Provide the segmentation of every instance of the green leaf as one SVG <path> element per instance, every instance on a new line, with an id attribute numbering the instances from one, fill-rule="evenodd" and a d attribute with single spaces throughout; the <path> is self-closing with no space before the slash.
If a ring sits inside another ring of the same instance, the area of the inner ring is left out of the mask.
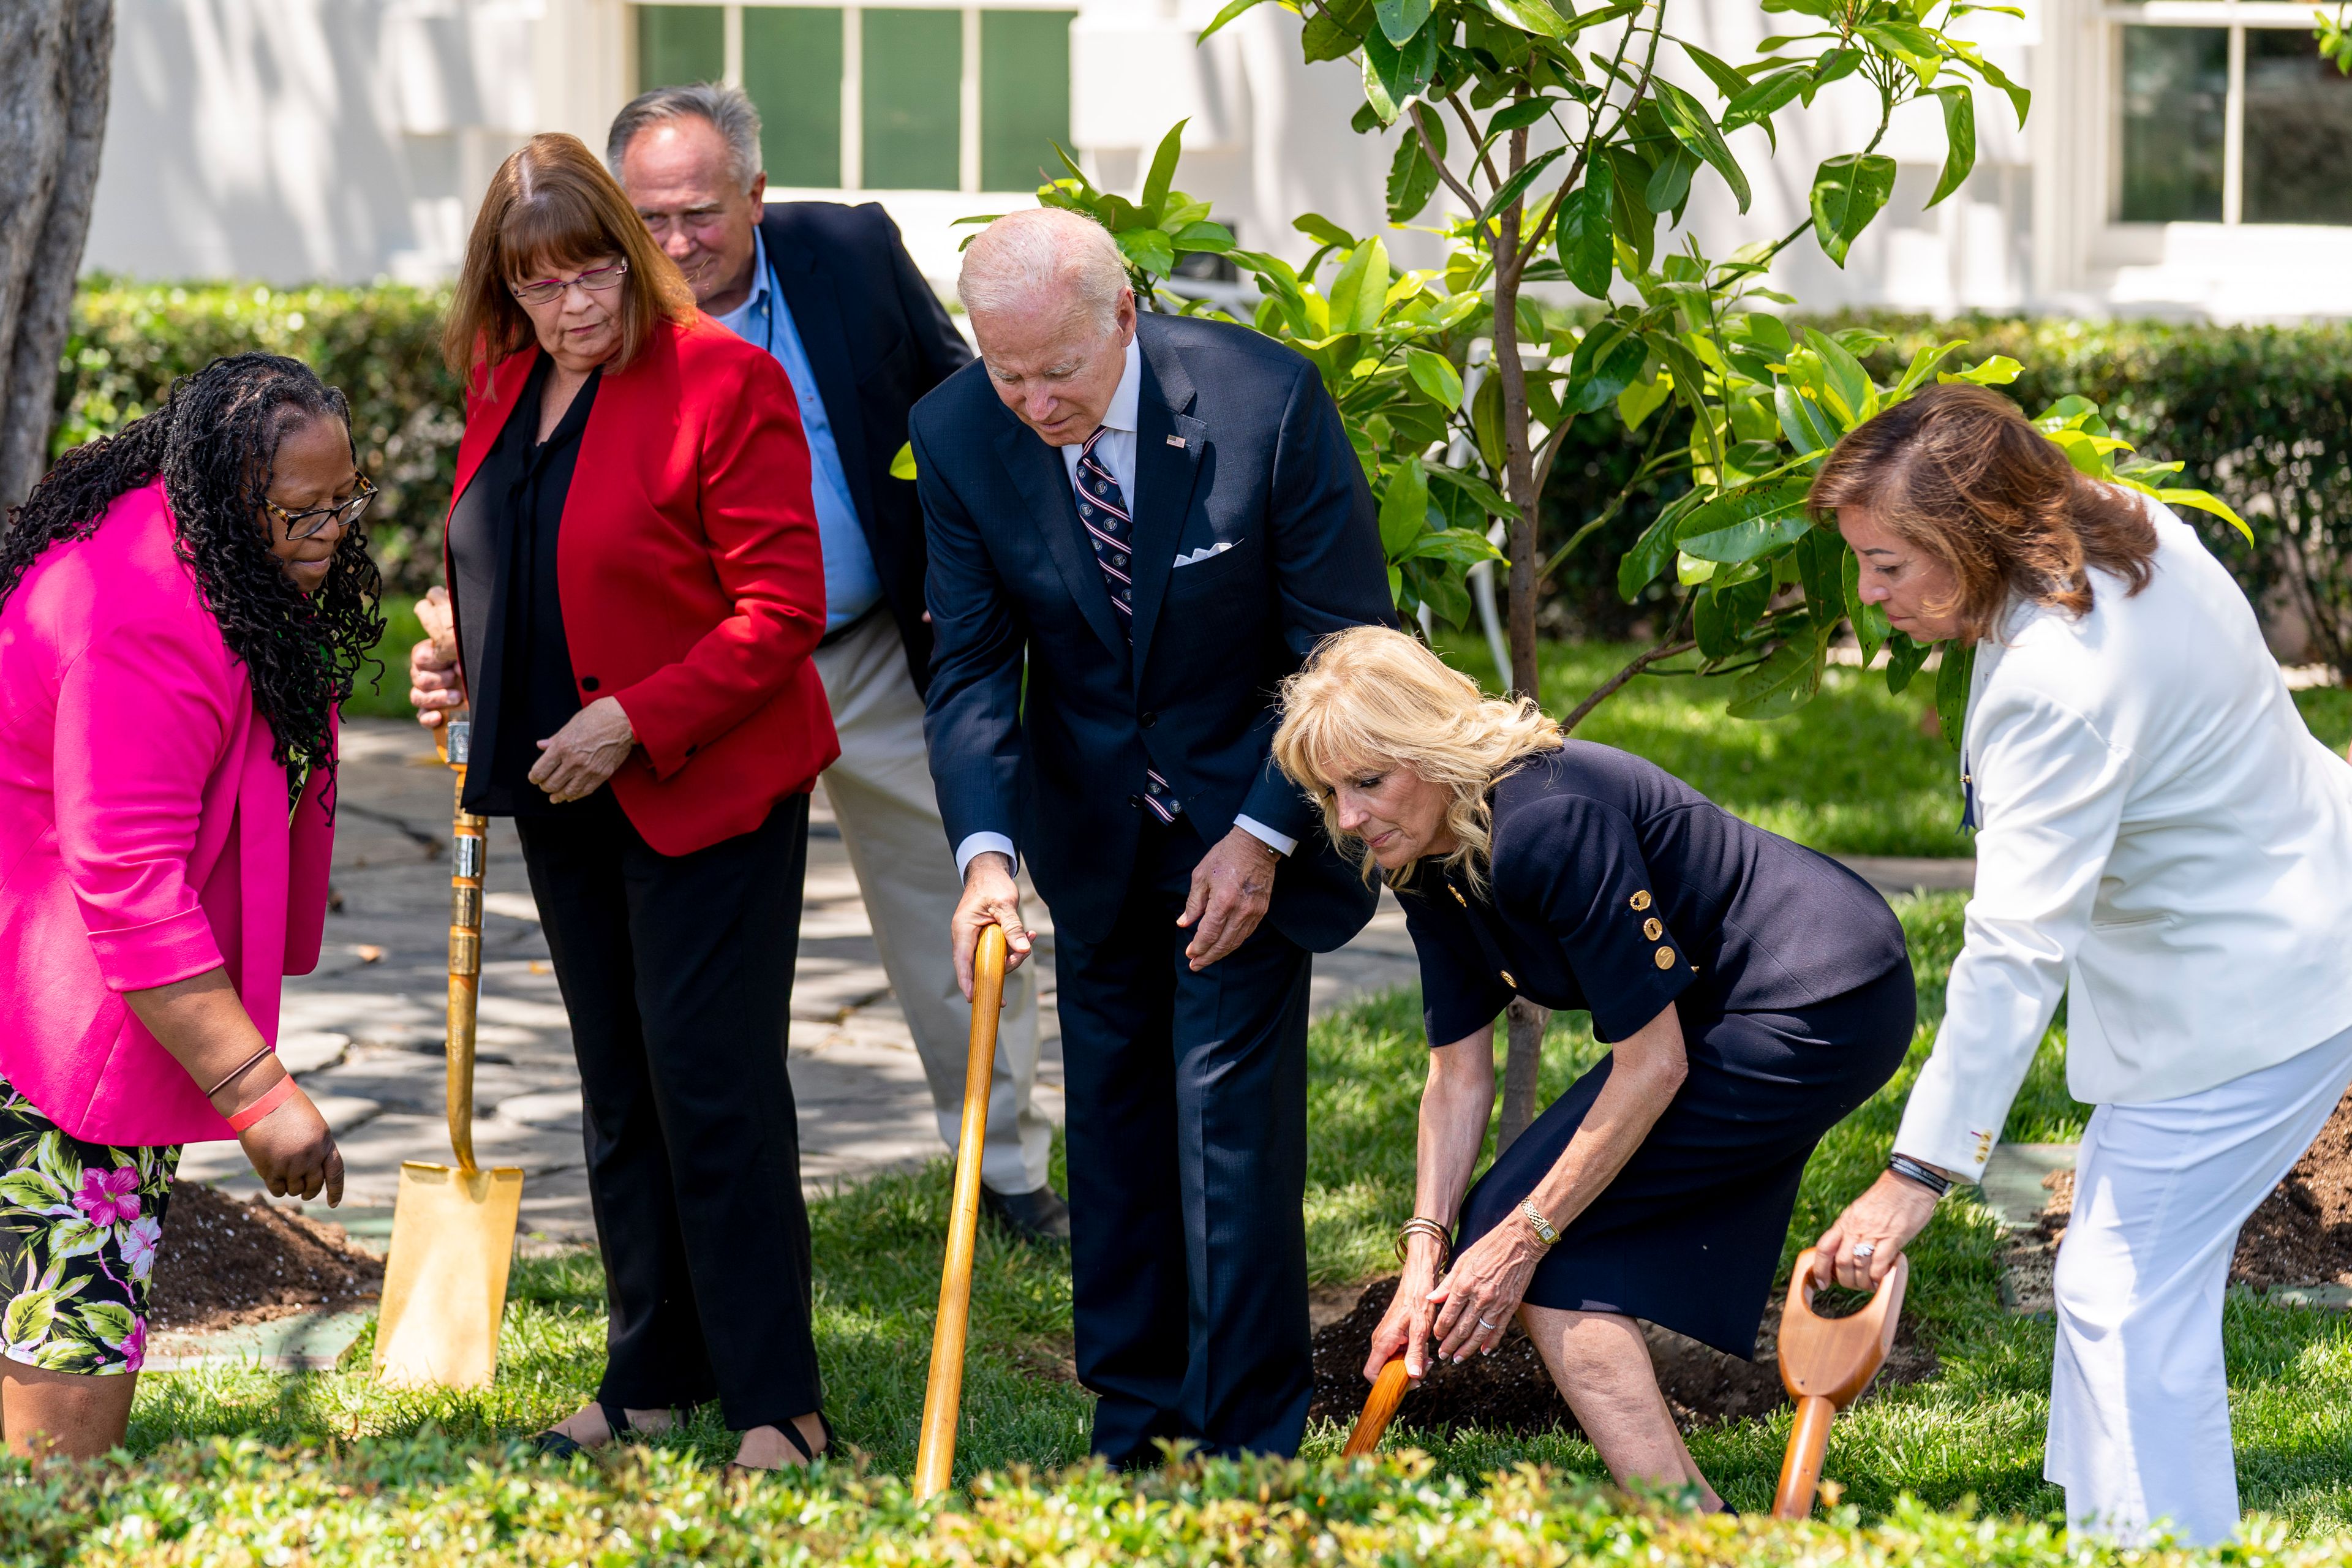
<path id="1" fill-rule="evenodd" d="M 1825 255 L 1843 268 L 1852 243 L 1890 199 L 1897 168 L 1894 158 L 1874 154 L 1846 154 L 1824 161 L 1819 167 L 1811 194 L 1811 206 L 1816 236 Z"/>
<path id="2" fill-rule="evenodd" d="M 10 1346 L 23 1346 L 36 1343 L 46 1336 L 57 1315 L 58 1291 L 37 1289 L 22 1292 L 13 1297 L 0 1314 L 0 1333 Z"/>
<path id="3" fill-rule="evenodd" d="M 0 1177 L 0 1200 L 12 1207 L 40 1213 L 67 1202 L 66 1193 L 55 1181 L 37 1168 L 27 1165 L 14 1170 Z"/>
<path id="4" fill-rule="evenodd" d="M 1318 214 L 1309 212 L 1293 219 L 1293 227 L 1323 245 L 1345 250 L 1353 249 L 1359 242 L 1354 236 Z"/>
<path id="5" fill-rule="evenodd" d="M 1683 147 L 1675 147 L 1658 163 L 1643 194 L 1643 203 L 1653 213 L 1671 213 L 1680 208 L 1687 198 L 1690 179 L 1701 163 L 1696 154 Z"/>
<path id="6" fill-rule="evenodd" d="M 1917 79 L 1922 91 L 1929 89 L 1942 64 L 1942 53 L 1934 32 L 1913 24 L 1897 22 L 1865 23 L 1859 30 L 1860 35 L 1905 65 Z"/>
<path id="7" fill-rule="evenodd" d="M 1546 96 L 1516 100 L 1496 111 L 1486 123 L 1486 135 L 1489 143 L 1499 133 L 1532 125 L 1545 119 L 1559 100 Z"/>
<path id="8" fill-rule="evenodd" d="M 1454 527 L 1426 531 L 1412 543 L 1409 553 L 1412 558 L 1444 561 L 1466 565 L 1484 561 L 1503 559 L 1501 551 L 1491 542 L 1483 531 Z"/>
<path id="9" fill-rule="evenodd" d="M 1334 280 L 1328 295 L 1331 333 L 1370 331 L 1380 324 L 1391 280 L 1391 266 L 1384 245 L 1376 236 L 1355 246 Z"/>
<path id="10" fill-rule="evenodd" d="M 1496 489 L 1477 475 L 1440 464 L 1424 465 L 1433 483 L 1448 485 L 1457 489 L 1484 512 L 1496 517 L 1508 518 L 1518 516 L 1517 510 Z"/>
<path id="11" fill-rule="evenodd" d="M 1966 367 L 1956 373 L 1941 373 L 1937 377 L 1939 384 L 1962 382 L 1983 385 L 2006 385 L 2014 382 L 2023 368 L 2016 360 L 2001 355 L 1995 355 L 1976 365 Z"/>
<path id="12" fill-rule="evenodd" d="M 1302 31 L 1301 45 L 1305 62 L 1310 64 L 1324 60 L 1343 58 L 1355 51 L 1362 42 L 1362 33 L 1342 24 L 1331 11 L 1318 7 L 1308 17 Z M 1362 9 L 1369 14 L 1369 5 Z"/>
<path id="13" fill-rule="evenodd" d="M 1182 133 L 1189 120 L 1180 120 L 1167 132 L 1156 151 L 1149 171 L 1139 206 L 1150 224 L 1157 227 L 1163 217 L 1175 169 L 1181 154 Z"/>
<path id="14" fill-rule="evenodd" d="M 1636 602 L 1643 589 L 1676 557 L 1675 531 L 1686 508 L 1681 505 L 1668 505 L 1620 561 L 1618 574 L 1618 588 L 1622 599 L 1628 604 Z M 1696 496 L 1696 491 L 1685 491 L 1685 497 Z"/>
<path id="15" fill-rule="evenodd" d="M 1860 362 L 1843 344 L 1809 325 L 1801 330 L 1807 343 L 1822 361 L 1826 376 L 1826 402 L 1846 429 L 1873 416 L 1879 410 L 1876 390 Z"/>
<path id="16" fill-rule="evenodd" d="M 1620 417 L 1629 431 L 1638 429 L 1647 417 L 1672 396 L 1672 386 L 1662 377 L 1647 382 L 1634 382 L 1618 395 L 1616 405 Z"/>
<path id="17" fill-rule="evenodd" d="M 1901 695 L 1932 651 L 1930 646 L 1915 641 L 1900 631 L 1890 631 L 1885 641 L 1890 653 L 1886 674 L 1887 688 L 1891 695 Z"/>
<path id="18" fill-rule="evenodd" d="M 1818 625 L 1832 628 L 1844 616 L 1843 561 L 1852 557 L 1840 534 L 1833 529 L 1815 525 L 1801 537 L 1796 552 L 1799 574 L 1810 612 Z"/>
<path id="19" fill-rule="evenodd" d="M 1559 257 L 1570 282 L 1582 293 L 1595 300 L 1607 300 L 1613 281 L 1613 231 L 1611 216 L 1613 195 L 1609 163 L 1596 159 L 1588 169 L 1584 184 L 1563 202 L 1556 230 Z"/>
<path id="20" fill-rule="evenodd" d="M 1704 106 L 1685 90 L 1661 78 L 1653 81 L 1654 100 L 1676 140 L 1717 170 L 1733 191 L 1740 213 L 1747 213 L 1752 197 L 1747 179 Z"/>
<path id="21" fill-rule="evenodd" d="M 1480 215 L 1481 220 L 1491 219 L 1525 195 L 1528 189 L 1548 168 L 1569 152 L 1567 146 L 1553 149 L 1530 161 L 1499 186 Z"/>
<path id="22" fill-rule="evenodd" d="M 1375 27 L 1363 39 L 1364 68 L 1368 100 L 1379 105 L 1373 91 L 1375 86 L 1391 107 L 1382 119 L 1391 122 L 1410 100 L 1427 90 L 1435 73 L 1439 58 L 1435 29 L 1424 29 L 1401 47 L 1391 43 L 1386 35 Z"/>
<path id="23" fill-rule="evenodd" d="M 1841 564 L 1842 586 L 1846 616 L 1853 630 L 1865 663 L 1874 658 L 1879 648 L 1886 643 L 1890 629 L 1883 606 L 1864 602 L 1860 592 L 1858 558 L 1847 549 Z"/>
<path id="24" fill-rule="evenodd" d="M 1685 40 L 1677 38 L 1676 42 L 1688 58 L 1706 74 L 1720 94 L 1727 100 L 1735 100 L 1746 91 L 1749 84 L 1748 79 L 1737 69 L 1714 55 Z"/>
<path id="25" fill-rule="evenodd" d="M 1424 153 L 1419 135 L 1409 132 L 1400 137 L 1386 184 L 1386 205 L 1389 221 L 1393 224 L 1408 224 L 1423 213 L 1440 184 L 1439 171 Z"/>
<path id="26" fill-rule="evenodd" d="M 1230 230 L 1221 224 L 1194 221 L 1171 233 L 1171 242 L 1178 255 L 1195 253 L 1225 254 L 1234 247 L 1234 237 Z"/>
<path id="27" fill-rule="evenodd" d="M 1170 236 L 1156 228 L 1127 229 L 1113 236 L 1118 246 L 1129 261 L 1155 281 L 1172 273 L 1175 263 L 1174 247 Z"/>
<path id="28" fill-rule="evenodd" d="M 1392 560 L 1405 557 L 1421 536 L 1428 531 L 1428 481 L 1419 459 L 1407 459 L 1403 465 L 1391 471 L 1378 517 L 1384 552 Z"/>
<path id="29" fill-rule="evenodd" d="M 1374 0 L 1373 10 L 1381 30 L 1391 44 L 1401 47 L 1412 39 L 1428 21 L 1432 13 L 1431 0 Z"/>
<path id="30" fill-rule="evenodd" d="M 1731 565 L 1752 560 L 1797 542 L 1811 525 L 1804 511 L 1808 482 L 1797 478 L 1717 497 L 1694 510 L 1677 531 L 1676 543 L 1683 552 L 1697 558 Z"/>
<path id="31" fill-rule="evenodd" d="M 76 1311 L 82 1322 L 109 1344 L 119 1345 L 129 1339 L 136 1327 L 136 1320 L 129 1307 L 116 1301 L 96 1301 L 77 1305 Z"/>
<path id="32" fill-rule="evenodd" d="M 1638 378 L 1648 359 L 1648 346 L 1643 338 L 1609 322 L 1590 329 L 1570 362 L 1569 394 L 1561 407 L 1569 415 L 1594 412 L 1612 402 Z"/>
<path id="33" fill-rule="evenodd" d="M 1505 468 L 1505 449 L 1500 375 L 1489 374 L 1483 378 L 1472 398 L 1472 429 L 1480 456 L 1488 471 L 1500 475 Z"/>
<path id="34" fill-rule="evenodd" d="M 1445 356 L 1430 350 L 1415 347 L 1407 350 L 1407 367 L 1410 379 L 1423 393 L 1450 411 L 1459 409 L 1464 393 L 1462 378 L 1453 364 Z"/>
<path id="35" fill-rule="evenodd" d="M 1978 153 L 1972 93 L 1966 82 L 1958 81 L 1935 91 L 1942 102 L 1948 153 L 1939 181 L 1927 205 L 1932 208 L 1961 186 L 1972 169 Z"/>
<path id="36" fill-rule="evenodd" d="M 1481 0 L 1486 10 L 1498 19 L 1520 31 L 1563 41 L 1574 36 L 1578 28 L 1544 0 Z"/>
<path id="37" fill-rule="evenodd" d="M 1838 433 L 1827 414 L 1784 380 L 1776 384 L 1774 398 L 1776 415 L 1783 435 L 1801 456 L 1824 452 L 1834 447 Z"/>
<path id="38" fill-rule="evenodd" d="M 1771 115 L 1796 97 L 1811 78 L 1810 68 L 1798 67 L 1774 72 L 1753 82 L 1727 104 L 1721 122 L 1727 131 L 1751 123 L 1760 123 L 1769 127 Z"/>
<path id="39" fill-rule="evenodd" d="M 1761 721 L 1787 716 L 1804 706 L 1818 693 L 1825 663 L 1827 635 L 1816 623 L 1802 622 L 1801 635 L 1792 635 L 1761 663 L 1742 675 L 1725 710 L 1733 719 Z"/>
<path id="40" fill-rule="evenodd" d="M 47 1255 L 51 1262 L 96 1252 L 105 1246 L 111 1237 L 111 1226 L 100 1226 L 77 1216 L 59 1220 L 47 1229 Z"/>
<path id="41" fill-rule="evenodd" d="M 1263 0 L 1231 0 L 1197 37 L 1195 42 L 1203 41 L 1234 19 L 1263 2 Z"/>
<path id="42" fill-rule="evenodd" d="M 1633 270 L 1647 271 L 1654 255 L 1656 216 L 1642 204 L 1641 195 L 1654 172 L 1650 162 L 1626 147 L 1610 148 L 1612 227 L 1615 239 L 1624 244 L 1635 258 Z"/>
<path id="43" fill-rule="evenodd" d="M 2164 488 L 2149 490 L 2157 499 L 2169 505 L 2181 505 L 2202 510 L 2232 524 L 2250 544 L 2255 542 L 2253 531 L 2242 517 L 2222 500 L 2202 489 L 2180 488 Z"/>
<path id="44" fill-rule="evenodd" d="M 888 469 L 891 478 L 913 482 L 919 476 L 910 440 L 902 444 L 891 459 Z"/>
<path id="45" fill-rule="evenodd" d="M 1962 748 L 1964 725 L 1970 689 L 1975 651 L 1974 644 L 1963 647 L 1955 640 L 1942 643 L 1943 656 L 1937 677 L 1935 704 L 1948 742 L 1956 752 Z"/>

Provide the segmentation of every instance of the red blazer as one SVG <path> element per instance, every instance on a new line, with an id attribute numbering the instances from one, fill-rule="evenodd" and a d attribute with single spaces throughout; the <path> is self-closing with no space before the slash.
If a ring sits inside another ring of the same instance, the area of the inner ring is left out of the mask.
<path id="1" fill-rule="evenodd" d="M 633 364 L 604 377 L 585 426 L 558 534 L 557 575 L 568 647 L 583 706 L 608 695 L 621 702 L 640 744 L 609 784 L 631 824 L 658 853 L 681 856 L 760 826 L 778 800 L 805 791 L 840 752 L 826 697 L 810 658 L 825 626 L 825 593 L 807 447 L 789 378 L 772 358 L 699 313 L 688 325 L 659 324 Z M 509 356 L 470 386 L 451 510 L 504 427 L 540 352 L 535 345 Z"/>

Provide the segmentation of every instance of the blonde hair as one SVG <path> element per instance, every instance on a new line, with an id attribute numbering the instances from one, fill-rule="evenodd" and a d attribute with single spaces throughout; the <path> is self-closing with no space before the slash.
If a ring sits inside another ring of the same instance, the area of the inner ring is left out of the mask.
<path id="1" fill-rule="evenodd" d="M 1448 667 L 1432 650 L 1403 632 L 1361 626 L 1324 637 L 1303 667 L 1283 683 L 1278 700 L 1282 717 L 1271 746 L 1276 763 L 1320 805 L 1332 843 L 1357 858 L 1368 882 L 1376 871 L 1370 853 L 1339 828 L 1330 781 L 1344 772 L 1399 767 L 1453 792 L 1444 826 L 1458 846 L 1444 861 L 1482 889 L 1491 856 L 1492 816 L 1486 791 L 1520 761 L 1563 745 L 1560 728 L 1530 700 L 1487 699 L 1470 678 Z"/>

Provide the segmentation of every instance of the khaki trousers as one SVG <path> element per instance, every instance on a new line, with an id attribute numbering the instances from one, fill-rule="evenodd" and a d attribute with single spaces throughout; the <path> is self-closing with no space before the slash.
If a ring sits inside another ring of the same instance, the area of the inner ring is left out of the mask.
<path id="1" fill-rule="evenodd" d="M 890 616 L 882 610 L 838 642 L 818 649 L 814 659 L 830 702 L 843 754 L 822 779 L 860 889 L 886 973 L 916 1044 L 932 1096 L 940 1133 L 951 1152 L 959 1142 L 971 1011 L 957 987 L 949 940 L 950 921 L 961 890 L 929 770 L 923 731 L 924 705 L 909 676 L 902 640 Z M 1032 1104 L 1038 1041 L 1034 963 L 1008 974 L 992 1087 L 982 1171 L 984 1185 L 1002 1194 L 1021 1194 L 1046 1185 L 1052 1127 Z"/>

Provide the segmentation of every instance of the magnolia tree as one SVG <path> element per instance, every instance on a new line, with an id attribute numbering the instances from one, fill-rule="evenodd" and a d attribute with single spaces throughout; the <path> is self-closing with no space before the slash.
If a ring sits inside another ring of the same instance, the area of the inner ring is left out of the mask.
<path id="1" fill-rule="evenodd" d="M 1664 633 L 1594 690 L 1558 698 L 1569 728 L 1641 672 L 1661 666 L 1720 679 L 1730 715 L 1759 721 L 1790 713 L 1815 695 L 1842 623 L 1901 692 L 1931 656 L 1858 598 L 1855 563 L 1834 530 L 1815 524 L 1804 505 L 1811 477 L 1843 432 L 1936 379 L 2007 384 L 2021 367 L 2000 357 L 1968 363 L 1961 341 L 1922 352 L 1889 384 L 1874 380 L 1864 361 L 1887 340 L 1862 329 L 1824 330 L 1775 312 L 1797 303 L 1763 281 L 1790 245 L 1814 243 L 1837 265 L 1890 199 L 1897 167 L 1880 149 L 1895 110 L 1917 98 L 1937 100 L 1947 153 L 1929 206 L 1957 191 L 1974 166 L 1979 89 L 2023 123 L 2030 96 L 1955 28 L 1984 7 L 1956 0 L 1760 0 L 1794 25 L 1736 64 L 1666 30 L 1675 0 L 1615 0 L 1580 13 L 1570 0 L 1272 0 L 1304 14 L 1304 58 L 1360 61 L 1364 98 L 1353 128 L 1402 130 L 1386 188 L 1391 225 L 1434 222 L 1450 252 L 1439 268 L 1397 271 L 1380 235 L 1357 236 L 1312 213 L 1295 223 L 1318 247 L 1302 268 L 1237 246 L 1202 203 L 1172 187 L 1183 126 L 1168 133 L 1135 200 L 1098 189 L 1072 161 L 1038 199 L 1095 216 L 1116 236 L 1142 297 L 1166 309 L 1213 311 L 1163 287 L 1184 253 L 1224 253 L 1256 286 L 1254 325 L 1311 360 L 1336 402 L 1378 501 L 1381 537 L 1399 607 L 1464 625 L 1471 609 L 1465 574 L 1481 560 L 1507 564 L 1510 686 L 1539 697 L 1535 617 L 1539 586 L 1647 487 L 1674 496 L 1616 564 L 1617 587 L 1629 602 L 1660 591 Z M 1713 258 L 1685 221 L 1696 183 L 1719 181 L 1743 215 L 1751 207 L 1750 178 L 1730 142 L 1777 151 L 1777 122 L 1841 82 L 1875 99 L 1869 138 L 1814 169 L 1805 222 Z M 1612 416 L 1642 451 L 1624 489 L 1547 557 L 1538 552 L 1538 498 L 1574 420 Z M 2067 398 L 2038 419 L 2081 471 L 2237 520 L 2220 500 L 2168 483 L 2178 468 L 2136 458 L 2084 400 Z M 1524 1128 L 1532 1105 L 1541 1011 L 1515 1004 L 1502 1136 Z M 1957 745 L 1971 658 L 1963 647 L 1940 659 L 1936 686 L 1946 733 Z M 1207 32 L 1266 0 L 1232 0 Z"/>

